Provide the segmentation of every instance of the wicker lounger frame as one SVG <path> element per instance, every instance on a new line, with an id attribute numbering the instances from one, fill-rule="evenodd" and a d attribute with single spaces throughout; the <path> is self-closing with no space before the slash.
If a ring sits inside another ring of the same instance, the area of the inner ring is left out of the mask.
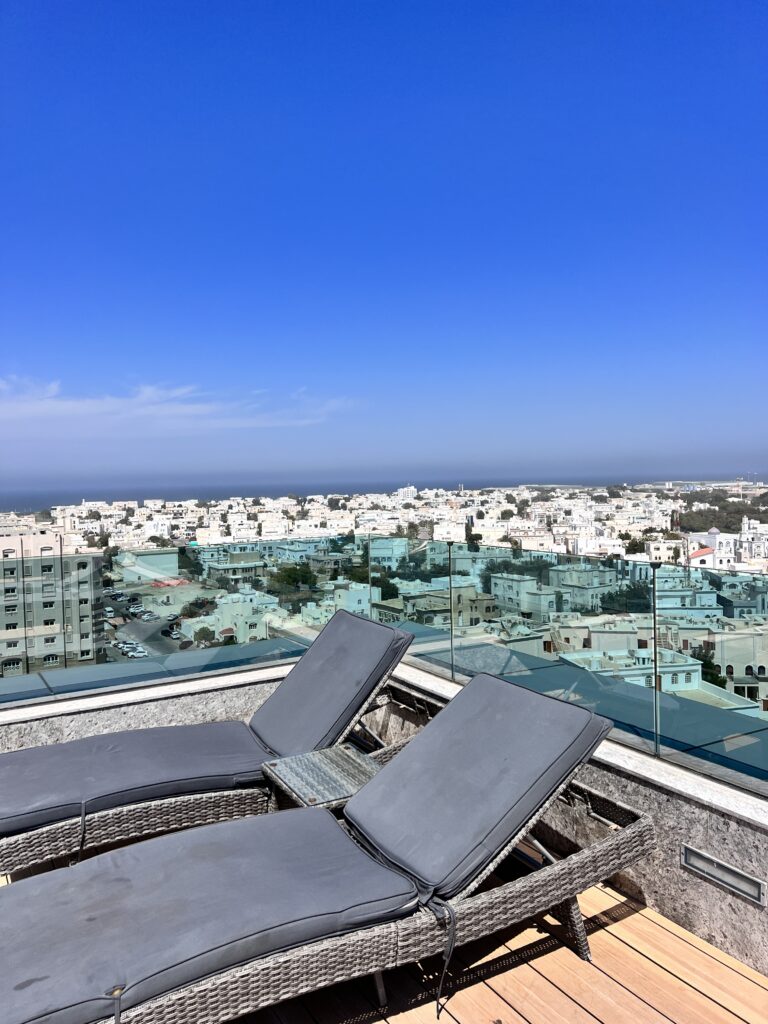
<path id="1" fill-rule="evenodd" d="M 572 781 L 572 776 L 501 852 L 491 865 L 451 902 L 457 916 L 456 944 L 467 943 L 551 910 L 565 926 L 569 938 L 582 958 L 589 959 L 587 936 L 576 896 L 651 852 L 655 846 L 654 828 L 650 818 Z M 422 909 L 411 916 L 266 956 L 211 976 L 122 1011 L 120 1024 L 223 1024 L 245 1014 L 336 983 L 402 966 L 444 951 L 446 932 L 430 911 Z M 597 842 L 521 878 L 479 893 L 477 888 L 528 833 L 550 805 L 560 796 L 583 802 L 588 810 L 610 825 L 608 835 Z M 98 1024 L 114 1024 L 114 1015 L 101 1020 Z"/>
<path id="2" fill-rule="evenodd" d="M 265 783 L 252 786 L 191 794 L 139 802 L 95 812 L 43 826 L 0 839 L 0 874 L 8 875 L 45 865 L 60 858 L 76 858 L 81 852 L 144 839 L 170 832 L 206 825 L 245 816 L 266 813 L 269 809 L 269 790 Z M 335 743 L 341 743 L 348 737 L 362 717 L 377 707 L 384 706 L 390 699 L 385 690 L 389 680 L 390 672 L 377 685 L 365 706 L 344 731 Z M 385 762 L 402 744 L 375 752 L 372 756 Z"/>

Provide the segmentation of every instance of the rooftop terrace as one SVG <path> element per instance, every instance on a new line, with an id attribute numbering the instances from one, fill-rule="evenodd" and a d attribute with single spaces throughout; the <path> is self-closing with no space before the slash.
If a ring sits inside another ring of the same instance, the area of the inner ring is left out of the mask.
<path id="1" fill-rule="evenodd" d="M 453 965 L 446 1019 L 458 1022 L 659 1021 L 768 1022 L 768 910 L 765 903 L 768 847 L 768 715 L 759 702 L 707 682 L 688 690 L 670 685 L 666 662 L 691 661 L 691 643 L 666 636 L 654 652 L 653 608 L 631 606 L 639 591 L 627 576 L 625 606 L 551 625 L 508 612 L 502 631 L 449 614 L 446 624 L 399 621 L 416 639 L 390 682 L 390 703 L 366 717 L 367 730 L 387 745 L 410 735 L 441 710 L 473 674 L 488 671 L 545 694 L 592 709 L 613 720 L 614 730 L 581 773 L 587 785 L 654 817 L 660 848 L 644 861 L 581 897 L 595 960 L 584 963 L 562 943 L 559 925 L 545 916 L 487 942 L 463 947 Z M 8 675 L 0 681 L 0 751 L 148 726 L 249 718 L 314 639 L 317 629 L 300 615 L 307 596 L 318 597 L 324 583 L 316 581 L 308 590 L 279 594 L 278 610 L 259 620 L 259 639 L 211 646 L 199 641 L 185 651 L 160 638 L 160 627 L 128 617 L 128 628 L 159 646 L 150 657 Z M 390 1003 L 380 1011 L 372 981 L 349 982 L 251 1016 L 249 1022 L 432 1021 L 436 962 L 426 962 L 387 974 Z M 583 643 L 578 623 L 614 623 L 637 633 L 629 646 L 653 670 L 655 653 L 659 674 L 656 686 L 643 685 L 623 673 L 628 647 L 623 633 L 600 650 Z M 124 597 L 112 603 L 127 607 L 133 594 L 160 612 L 182 601 L 140 584 L 123 584 Z M 719 877 L 705 877 L 682 862 L 687 849 L 713 857 Z M 757 897 L 736 890 L 741 883 L 758 885 Z M 757 664 L 763 653 L 753 646 L 744 656 Z M 451 549 L 446 546 L 445 576 L 451 576 Z M 712 667 L 698 658 L 706 679 Z M 592 672 L 573 663 L 589 659 Z M 650 585 L 644 584 L 643 600 L 652 596 Z M 702 625 L 701 641 L 713 635 Z"/>

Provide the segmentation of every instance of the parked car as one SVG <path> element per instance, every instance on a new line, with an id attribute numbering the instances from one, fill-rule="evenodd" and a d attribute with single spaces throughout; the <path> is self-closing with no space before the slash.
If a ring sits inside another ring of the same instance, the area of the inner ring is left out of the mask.
<path id="1" fill-rule="evenodd" d="M 177 613 L 173 613 L 167 616 L 167 621 L 172 622 L 176 621 L 179 617 Z"/>
<path id="2" fill-rule="evenodd" d="M 171 631 L 170 634 L 171 639 L 178 640 L 182 639 L 182 633 L 176 630 L 177 631 Z"/>
<path id="3" fill-rule="evenodd" d="M 147 652 L 143 650 L 132 650 L 128 651 L 126 656 L 133 659 L 149 657 L 148 656 Z"/>
<path id="4" fill-rule="evenodd" d="M 110 617 L 115 616 L 115 609 L 111 606 L 105 606 L 103 610 L 105 616 Z"/>

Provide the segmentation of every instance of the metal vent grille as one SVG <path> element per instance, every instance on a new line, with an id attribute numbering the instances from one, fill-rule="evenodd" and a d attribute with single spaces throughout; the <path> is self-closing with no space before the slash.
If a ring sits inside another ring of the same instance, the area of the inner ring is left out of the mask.
<path id="1" fill-rule="evenodd" d="M 681 865 L 694 873 L 739 895 L 761 906 L 766 906 L 766 892 L 767 886 L 765 881 L 754 877 L 706 853 L 683 844 L 681 844 Z"/>

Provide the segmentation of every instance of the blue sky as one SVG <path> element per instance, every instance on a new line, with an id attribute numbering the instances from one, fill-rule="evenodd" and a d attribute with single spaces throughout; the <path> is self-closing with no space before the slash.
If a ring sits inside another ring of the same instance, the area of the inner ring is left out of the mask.
<path id="1" fill-rule="evenodd" d="M 268 2 L 4 0 L 0 15 L 0 214 L 0 417 L 4 439 L 0 487 L 125 481 L 328 480 L 694 476 L 768 471 L 766 418 L 768 82 L 768 6 L 755 0 L 422 2 L 351 0 Z"/>

